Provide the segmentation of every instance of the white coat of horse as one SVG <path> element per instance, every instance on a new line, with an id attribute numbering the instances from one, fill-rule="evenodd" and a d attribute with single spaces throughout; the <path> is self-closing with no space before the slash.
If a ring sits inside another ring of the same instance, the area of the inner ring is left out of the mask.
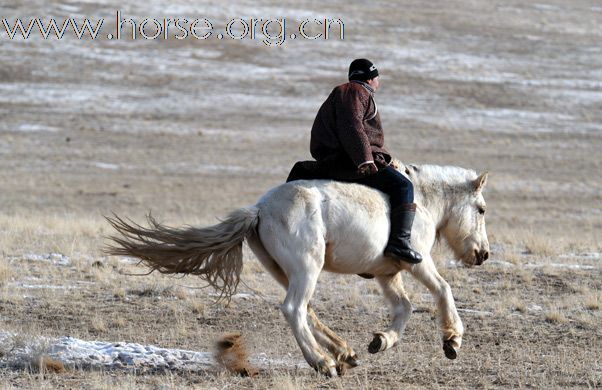
<path id="1" fill-rule="evenodd" d="M 428 288 L 435 298 L 438 307 L 444 352 L 448 358 L 455 359 L 462 342 L 463 326 L 456 309 L 450 286 L 438 273 L 430 253 L 437 238 L 445 238 L 456 257 L 469 266 L 482 264 L 490 255 L 484 217 L 486 206 L 482 193 L 487 179 L 487 172 L 478 176 L 474 171 L 456 167 L 425 165 L 407 165 L 398 169 L 413 181 L 417 210 L 412 231 L 412 246 L 423 255 L 423 261 L 417 265 L 396 261 L 383 255 L 389 233 L 389 204 L 385 194 L 362 185 L 319 180 L 290 182 L 271 189 L 253 206 L 236 210 L 220 223 L 209 227 L 170 228 L 160 224 L 149 216 L 150 228 L 127 222 L 116 216 L 108 219 L 121 235 L 112 237 L 115 245 L 108 250 L 111 254 L 138 257 L 153 269 L 165 273 L 197 274 L 228 297 L 234 293 L 242 270 L 242 245 L 244 240 L 269 272 L 287 291 L 281 310 L 289 324 L 308 364 L 325 375 L 335 376 L 357 365 L 356 354 L 344 340 L 319 321 L 310 304 L 319 275 L 323 270 L 342 274 L 369 274 L 375 277 L 392 309 L 392 322 L 387 330 L 376 332 L 368 348 L 370 353 L 381 352 L 395 346 L 401 336 L 412 311 L 410 302 L 403 288 L 400 271 L 407 271 Z"/>

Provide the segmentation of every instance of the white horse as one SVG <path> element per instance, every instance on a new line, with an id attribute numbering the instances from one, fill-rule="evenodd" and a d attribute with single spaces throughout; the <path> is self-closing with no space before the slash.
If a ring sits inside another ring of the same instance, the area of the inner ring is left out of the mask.
<path id="1" fill-rule="evenodd" d="M 411 304 L 404 290 L 400 271 L 407 271 L 428 288 L 435 298 L 438 305 L 444 353 L 448 358 L 455 359 L 462 342 L 463 325 L 457 312 L 450 287 L 437 271 L 430 253 L 437 238 L 442 237 L 447 241 L 458 259 L 469 266 L 482 264 L 489 256 L 489 245 L 486 233 L 484 216 L 486 207 L 482 192 L 487 180 L 487 172 L 478 176 L 474 171 L 456 167 L 406 165 L 400 168 L 413 182 L 418 206 L 412 232 L 412 246 L 423 255 L 423 261 L 417 265 L 396 261 L 383 255 L 389 232 L 389 204 L 385 194 L 361 185 L 319 180 L 290 182 L 271 189 L 253 206 L 236 210 L 225 220 L 213 226 L 200 228 L 189 227 L 180 229 L 163 226 L 149 216 L 150 228 L 127 222 L 116 216 L 108 221 L 122 234 L 111 239 L 117 244 L 109 249 L 111 254 L 138 257 L 154 270 L 166 273 L 197 274 L 229 298 L 235 292 L 242 268 L 242 243 L 246 239 L 251 249 L 268 271 L 288 291 L 281 309 L 289 324 L 308 364 L 325 375 L 334 376 L 357 364 L 355 353 L 344 340 L 319 321 L 310 304 L 319 275 L 324 270 L 337 273 L 370 275 L 375 277 L 392 308 L 392 322 L 387 330 L 376 332 L 368 349 L 371 354 L 384 351 L 396 345 L 412 312 Z"/>

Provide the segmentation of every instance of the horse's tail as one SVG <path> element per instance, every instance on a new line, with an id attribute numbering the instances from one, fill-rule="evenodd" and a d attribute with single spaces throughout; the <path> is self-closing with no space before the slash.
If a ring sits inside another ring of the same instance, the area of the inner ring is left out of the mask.
<path id="1" fill-rule="evenodd" d="M 254 206 L 235 210 L 223 221 L 215 225 L 201 228 L 187 227 L 179 229 L 166 226 L 159 223 L 149 214 L 147 217 L 150 227 L 146 228 L 133 222 L 127 222 L 115 215 L 107 220 L 120 234 L 109 237 L 114 243 L 106 249 L 107 254 L 136 257 L 151 268 L 151 272 L 156 270 L 162 273 L 174 274 L 178 273 L 198 275 L 220 292 L 220 296 L 228 299 L 235 293 L 243 266 L 242 245 L 247 235 L 255 230 L 259 220 L 259 209 Z"/>

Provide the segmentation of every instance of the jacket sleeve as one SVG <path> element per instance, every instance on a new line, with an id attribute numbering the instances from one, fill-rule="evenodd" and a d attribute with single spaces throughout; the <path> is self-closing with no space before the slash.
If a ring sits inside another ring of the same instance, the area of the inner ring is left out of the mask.
<path id="1" fill-rule="evenodd" d="M 336 127 L 337 135 L 342 146 L 345 151 L 357 167 L 364 162 L 373 160 L 372 151 L 369 140 L 364 130 L 363 119 L 368 106 L 368 96 L 353 88 L 349 88 L 341 93 L 340 97 L 336 101 Z"/>

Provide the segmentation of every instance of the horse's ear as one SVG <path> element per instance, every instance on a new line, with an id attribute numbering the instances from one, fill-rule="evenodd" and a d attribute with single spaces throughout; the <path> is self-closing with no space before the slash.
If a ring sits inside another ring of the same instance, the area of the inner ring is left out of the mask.
<path id="1" fill-rule="evenodd" d="M 486 185 L 489 172 L 485 171 L 474 181 L 474 192 L 481 192 L 485 186 Z"/>

